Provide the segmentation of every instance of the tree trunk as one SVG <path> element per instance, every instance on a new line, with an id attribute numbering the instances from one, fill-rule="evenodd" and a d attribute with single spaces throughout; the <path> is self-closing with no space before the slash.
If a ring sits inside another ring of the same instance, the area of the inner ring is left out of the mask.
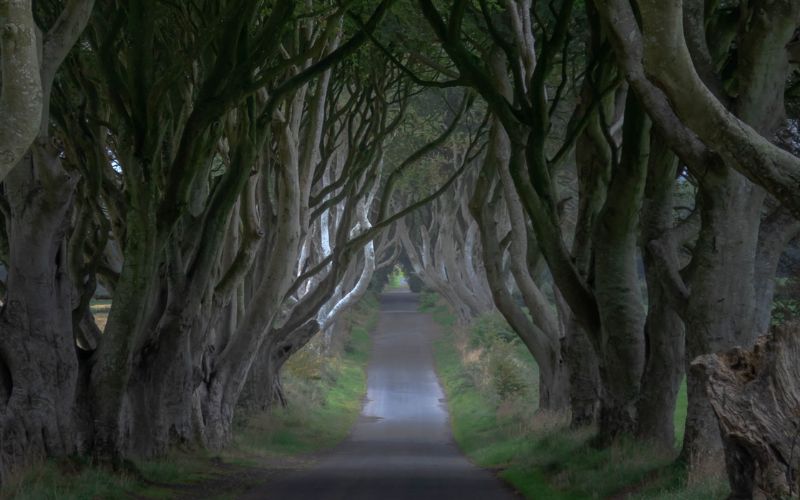
<path id="1" fill-rule="evenodd" d="M 558 412 L 562 412 L 570 408 L 570 374 L 564 354 L 560 352 L 555 354 L 557 359 L 552 360 L 552 369 L 548 371 L 540 370 L 539 377 L 539 410 Z"/>
<path id="2" fill-rule="evenodd" d="M 668 266 L 678 269 L 677 243 L 672 232 L 674 223 L 673 200 L 677 170 L 676 157 L 655 133 L 651 140 L 651 154 L 649 162 L 645 199 L 642 212 L 642 250 L 648 294 L 648 308 L 645 332 L 647 350 L 641 397 L 638 404 L 639 421 L 637 435 L 668 449 L 675 447 L 674 416 L 677 395 L 684 372 L 684 325 L 675 308 L 677 298 L 672 296 L 667 280 L 671 271 Z"/>
<path id="3" fill-rule="evenodd" d="M 565 358 L 568 366 L 570 390 L 569 397 L 571 412 L 571 427 L 575 428 L 593 425 L 596 421 L 598 414 L 600 391 L 600 379 L 597 355 L 587 335 L 573 318 L 571 313 L 566 305 L 561 305 L 562 314 L 567 316 L 565 321 L 566 341 Z"/>
<path id="4" fill-rule="evenodd" d="M 3 20 L 2 44 L 0 44 L 0 56 L 2 84 L 2 93 L 0 93 L 0 114 L 3 118 L 0 124 L 0 182 L 21 162 L 26 162 L 24 157 L 39 133 L 42 121 L 43 95 L 37 39 L 37 29 L 32 10 L 32 0 L 12 1 L 0 1 L 0 16 Z"/>
<path id="5" fill-rule="evenodd" d="M 692 363 L 691 374 L 705 382 L 705 390 L 716 415 L 725 450 L 727 470 L 732 492 L 730 499 L 752 499 L 756 493 L 759 498 L 790 498 L 798 495 L 798 468 L 800 464 L 800 455 L 797 451 L 798 419 L 800 412 L 800 365 L 796 362 L 800 355 L 800 324 L 796 323 L 773 330 L 772 336 L 760 338 L 752 350 L 734 349 L 724 353 L 702 356 Z"/>
<path id="6" fill-rule="evenodd" d="M 469 209 L 478 229 L 486 278 L 494 304 L 523 342 L 538 364 L 539 370 L 539 410 L 563 411 L 568 407 L 569 376 L 563 357 L 557 322 L 548 315 L 539 315 L 539 302 L 529 295 L 542 295 L 533 281 L 525 261 L 528 235 L 522 217 L 518 200 L 507 199 L 516 194 L 502 189 L 496 169 L 505 169 L 509 158 L 509 146 L 507 136 L 496 121 L 490 129 L 490 141 L 483 170 L 475 185 L 474 192 L 469 204 Z M 532 317 L 528 317 L 514 300 L 507 284 L 502 262 L 504 251 L 499 243 L 498 228 L 506 215 L 513 219 L 516 214 L 518 224 L 512 223 L 510 260 L 514 269 L 513 278 L 529 306 Z M 493 190 L 489 187 L 497 180 Z M 502 203 L 501 194 L 506 200 Z"/>
<path id="7" fill-rule="evenodd" d="M 274 343 L 268 339 L 260 349 L 258 357 L 249 371 L 247 380 L 243 389 L 239 404 L 244 410 L 250 412 L 267 410 L 275 405 L 285 406 L 287 402 L 281 383 L 280 371 L 288 356 L 282 356 L 276 350 Z"/>
<path id="8" fill-rule="evenodd" d="M 647 358 L 646 367 L 642 381 L 642 391 L 638 406 L 638 421 L 637 436 L 651 441 L 666 449 L 673 449 L 675 445 L 675 426 L 674 417 L 677 397 L 684 373 L 684 326 L 679 316 L 668 304 L 663 292 L 656 289 L 649 293 L 650 303 L 645 330 L 647 342 Z"/>
<path id="9" fill-rule="evenodd" d="M 101 343 L 94 355 L 91 377 L 91 400 L 93 419 L 95 426 L 93 453 L 97 460 L 110 462 L 115 466 L 121 465 L 127 445 L 123 422 L 125 415 L 127 391 L 132 368 L 134 348 L 141 341 L 147 325 L 146 312 L 149 304 L 154 298 L 154 285 L 159 282 L 158 273 L 157 247 L 152 229 L 157 226 L 153 221 L 154 213 L 153 206 L 143 206 L 140 199 L 137 207 L 132 207 L 127 218 L 127 238 L 123 268 L 115 290 L 113 302 Z"/>
<path id="10" fill-rule="evenodd" d="M 68 277 L 65 235 L 76 182 L 62 168 L 57 153 L 40 139 L 17 167 L 6 178 L 4 185 L 10 208 L 9 233 L 9 262 L 6 297 L 0 320 L 0 427 L 2 434 L 0 454 L 0 472 L 5 473 L 35 458 L 49 456 L 62 456 L 76 452 L 86 437 L 78 434 L 75 419 L 76 394 L 79 368 L 72 328 L 71 293 L 72 287 Z"/>
<path id="11" fill-rule="evenodd" d="M 197 435 L 193 426 L 193 398 L 195 385 L 194 374 L 196 369 L 192 354 L 191 337 L 193 327 L 202 328 L 198 323 L 208 319 L 208 315 L 202 315 L 200 319 L 193 321 L 193 316 L 185 312 L 163 318 L 158 328 L 158 340 L 142 349 L 134 364 L 128 390 L 130 420 L 128 426 L 130 436 L 128 449 L 136 457 L 150 457 L 164 455 L 171 446 L 193 444 Z"/>
<path id="12" fill-rule="evenodd" d="M 640 395 L 641 381 L 644 365 L 644 336 L 645 314 L 638 273 L 637 242 L 640 210 L 645 186 L 650 124 L 634 94 L 629 93 L 625 113 L 623 151 L 609 186 L 606 202 L 598 217 L 594 232 L 595 250 L 595 294 L 602 324 L 600 341 L 595 343 L 600 358 L 600 371 L 603 384 L 599 437 L 600 442 L 609 443 L 620 434 L 632 434 L 636 431 L 637 417 L 636 405 Z"/>
<path id="13" fill-rule="evenodd" d="M 686 354 L 687 364 L 700 355 L 727 350 L 737 345 L 747 349 L 756 339 L 755 310 L 754 267 L 764 192 L 736 172 L 727 171 L 719 174 L 709 174 L 702 187 L 700 204 L 702 223 L 700 234 L 692 259 L 691 296 L 685 315 L 686 331 Z M 687 372 L 687 386 L 689 402 L 682 456 L 689 463 L 722 461 L 722 444 L 716 431 L 716 422 L 705 392 L 705 381 L 694 372 Z"/>

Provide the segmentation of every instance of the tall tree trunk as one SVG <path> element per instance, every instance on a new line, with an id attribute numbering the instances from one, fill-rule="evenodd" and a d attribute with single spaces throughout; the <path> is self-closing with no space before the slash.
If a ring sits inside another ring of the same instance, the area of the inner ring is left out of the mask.
<path id="1" fill-rule="evenodd" d="M 600 370 L 603 386 L 599 436 L 600 442 L 609 442 L 621 434 L 631 434 L 636 431 L 637 414 L 636 409 L 644 366 L 644 335 L 645 313 L 638 272 L 637 244 L 639 217 L 646 177 L 647 156 L 649 152 L 649 121 L 633 93 L 629 93 L 626 105 L 622 156 L 613 174 L 605 204 L 598 218 L 594 233 L 595 247 L 595 294 L 601 317 L 601 340 L 596 345 L 600 358 Z"/>
<path id="2" fill-rule="evenodd" d="M 300 253 L 301 237 L 300 207 L 302 203 L 296 161 L 291 145 L 292 141 L 289 130 L 285 130 L 285 141 L 281 145 L 289 161 L 279 176 L 276 188 L 275 224 L 274 231 L 267 247 L 271 259 L 267 264 L 240 319 L 221 352 L 215 355 L 210 372 L 197 392 L 199 409 L 202 417 L 207 445 L 212 449 L 218 449 L 229 443 L 231 437 L 233 416 L 249 372 L 263 345 L 268 345 L 271 330 L 287 292 L 292 284 L 294 269 Z"/>
<path id="3" fill-rule="evenodd" d="M 37 38 L 37 26 L 34 20 L 31 0 L 11 1 L 5 0 L 0 2 L 0 16 L 3 20 L 3 39 L 0 45 L 0 56 L 2 84 L 2 93 L 0 93 L 0 114 L 3 118 L 0 128 L 0 182 L 23 160 L 24 156 L 36 138 L 42 122 L 43 94 Z"/>
<path id="4" fill-rule="evenodd" d="M 276 405 L 284 406 L 288 403 L 281 382 L 280 371 L 284 361 L 289 358 L 277 352 L 274 342 L 270 339 L 261 346 L 259 353 L 250 370 L 238 404 L 246 411 L 251 412 L 266 410 Z"/>
<path id="5" fill-rule="evenodd" d="M 469 208 L 479 232 L 483 260 L 490 291 L 495 305 L 523 342 L 538 364 L 539 370 L 539 410 L 563 411 L 568 407 L 568 394 L 569 380 L 565 362 L 562 355 L 557 321 L 530 295 L 542 295 L 530 276 L 526 263 L 528 234 L 522 216 L 522 209 L 516 196 L 512 186 L 504 190 L 502 181 L 510 182 L 510 175 L 507 171 L 509 148 L 508 138 L 496 120 L 490 131 L 490 142 L 482 172 L 475 185 Z M 532 318 L 528 317 L 514 300 L 507 284 L 502 262 L 504 251 L 499 242 L 498 228 L 503 226 L 498 219 L 506 215 L 511 219 L 512 250 L 510 255 L 513 278 L 529 307 Z"/>
<path id="6" fill-rule="evenodd" d="M 756 303 L 754 283 L 754 268 L 764 192 L 734 171 L 724 171 L 717 174 L 710 174 L 703 182 L 700 201 L 702 225 L 692 262 L 691 297 L 685 314 L 686 330 L 686 355 L 687 363 L 704 354 L 719 352 L 738 346 L 749 349 L 757 335 L 755 317 Z M 722 463 L 722 445 L 717 428 L 717 422 L 705 393 L 704 380 L 695 373 L 687 372 L 687 384 L 689 403 L 682 457 L 691 463 L 709 461 Z"/>
<path id="7" fill-rule="evenodd" d="M 76 180 L 62 169 L 58 153 L 42 138 L 37 141 L 23 160 L 6 178 L 4 186 L 10 209 L 8 221 L 9 251 L 7 291 L 0 319 L 0 428 L 1 435 L 0 471 L 7 472 L 17 466 L 26 465 L 31 458 L 50 456 L 62 456 L 76 452 L 85 437 L 78 434 L 75 419 L 75 406 L 79 367 L 72 327 L 71 294 L 65 240 Z"/>
<path id="8" fill-rule="evenodd" d="M 109 461 L 115 466 L 121 465 L 126 446 L 124 427 L 127 391 L 132 368 L 134 348 L 141 342 L 148 325 L 146 311 L 150 310 L 149 305 L 155 298 L 155 284 L 159 282 L 158 273 L 157 247 L 153 232 L 155 211 L 151 203 L 140 201 L 128 213 L 123 267 L 115 291 L 112 305 L 101 343 L 94 355 L 91 377 L 91 392 L 92 416 L 95 426 L 93 453 L 98 460 Z"/>
<path id="9" fill-rule="evenodd" d="M 673 291 L 668 285 L 670 267 L 678 269 L 677 243 L 673 234 L 673 192 L 675 188 L 677 169 L 677 158 L 656 135 L 652 135 L 645 200 L 642 213 L 642 228 L 643 256 L 648 296 L 648 308 L 645 332 L 647 350 L 641 397 L 638 404 L 639 421 L 637 435 L 658 444 L 666 449 L 675 447 L 674 416 L 677 396 L 684 373 L 684 324 L 675 307 L 677 298 L 672 296 Z"/>

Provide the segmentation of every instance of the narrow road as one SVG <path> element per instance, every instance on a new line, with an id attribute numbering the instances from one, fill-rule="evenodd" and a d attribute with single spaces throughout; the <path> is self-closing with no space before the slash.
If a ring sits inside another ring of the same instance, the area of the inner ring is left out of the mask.
<path id="1" fill-rule="evenodd" d="M 373 349 L 368 370 L 368 386 L 367 401 L 349 438 L 310 469 L 287 474 L 249 492 L 243 499 L 400 500 L 438 500 L 447 499 L 470 500 L 508 500 L 516 497 L 490 473 L 471 464 L 460 452 L 452 440 L 443 393 L 434 371 L 431 340 L 436 333 L 436 325 L 429 315 L 417 312 L 418 304 L 416 294 L 405 292 L 391 292 L 381 295 L 381 311 L 378 325 L 373 335 Z"/>

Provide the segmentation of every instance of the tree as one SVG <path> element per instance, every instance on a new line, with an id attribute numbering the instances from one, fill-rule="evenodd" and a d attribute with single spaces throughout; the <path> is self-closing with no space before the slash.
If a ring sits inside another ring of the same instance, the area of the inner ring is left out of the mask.
<path id="1" fill-rule="evenodd" d="M 50 94 L 57 71 L 86 26 L 94 1 L 74 0 L 53 6 L 52 12 L 42 13 L 48 24 L 40 27 L 33 22 L 30 2 L 3 2 L 0 6 L 6 16 L 2 45 L 3 83 L 0 108 L 7 119 L 0 127 L 0 178 L 3 182 L 4 227 L 8 246 L 2 257 L 8 271 L 3 309 L 0 313 L 0 365 L 3 375 L 5 397 L 0 407 L 2 440 L 0 451 L 0 482 L 5 473 L 26 462 L 29 457 L 48 453 L 55 456 L 72 455 L 78 448 L 78 428 L 72 409 L 77 390 L 78 367 L 71 327 L 71 291 L 65 238 L 77 177 L 63 166 L 51 127 Z"/>

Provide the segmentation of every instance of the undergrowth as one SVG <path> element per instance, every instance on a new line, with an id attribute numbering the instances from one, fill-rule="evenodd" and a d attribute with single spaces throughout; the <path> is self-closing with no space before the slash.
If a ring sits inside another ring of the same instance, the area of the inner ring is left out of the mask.
<path id="1" fill-rule="evenodd" d="M 724 498 L 727 492 L 725 478 L 719 474 L 688 477 L 685 470 L 675 464 L 675 453 L 656 450 L 632 439 L 619 441 L 609 448 L 598 449 L 590 445 L 596 429 L 570 429 L 568 416 L 536 411 L 538 399 L 538 372 L 535 361 L 517 338 L 508 334 L 508 327 L 495 315 L 481 318 L 468 328 L 458 326 L 449 310 L 431 293 L 421 298 L 421 306 L 443 325 L 443 335 L 436 345 L 435 354 L 437 369 L 447 396 L 454 436 L 462 451 L 480 466 L 493 469 L 527 498 L 552 499 L 630 498 L 639 499 L 704 499 Z M 677 433 L 682 436 L 686 412 L 686 395 L 683 387 L 675 416 Z M 513 382 L 514 390 L 508 395 L 508 383 L 497 379 L 507 379 L 512 368 L 523 383 Z"/>

